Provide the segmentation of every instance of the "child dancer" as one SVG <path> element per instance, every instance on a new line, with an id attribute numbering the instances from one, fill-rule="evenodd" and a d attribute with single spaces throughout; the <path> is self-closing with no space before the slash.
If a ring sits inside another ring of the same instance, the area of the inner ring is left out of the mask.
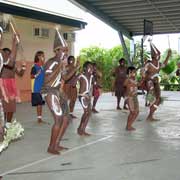
<path id="1" fill-rule="evenodd" d="M 126 87 L 126 96 L 129 109 L 130 113 L 127 120 L 127 124 L 126 129 L 127 131 L 131 131 L 135 130 L 135 129 L 132 125 L 135 120 L 137 117 L 139 113 L 139 105 L 137 96 L 138 84 L 136 80 L 135 79 L 136 75 L 136 71 L 135 67 L 130 66 L 132 67 L 128 67 L 127 72 L 128 78 L 125 80 L 124 85 L 125 89 Z"/>
<path id="2" fill-rule="evenodd" d="M 90 134 L 85 131 L 87 125 L 91 114 L 91 99 L 90 94 L 92 82 L 93 74 L 92 76 L 93 70 L 93 66 L 91 62 L 88 61 L 84 63 L 83 68 L 83 72 L 79 77 L 80 86 L 79 95 L 79 100 L 83 108 L 84 112 L 81 118 L 81 121 L 77 131 L 80 136 L 85 135 L 85 136 L 89 136 Z"/>

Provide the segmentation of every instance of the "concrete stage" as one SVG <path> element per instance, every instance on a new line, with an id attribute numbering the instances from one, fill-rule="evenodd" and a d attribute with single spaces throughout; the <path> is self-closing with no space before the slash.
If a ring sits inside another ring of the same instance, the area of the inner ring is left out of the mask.
<path id="1" fill-rule="evenodd" d="M 78 101 L 74 113 L 78 118 L 71 122 L 62 142 L 62 145 L 69 147 L 69 151 L 63 151 L 60 156 L 51 155 L 46 152 L 49 141 L 52 122 L 52 118 L 50 113 L 46 106 L 44 108 L 44 120 L 51 124 L 38 125 L 36 122 L 36 113 L 35 109 L 31 107 L 30 103 L 17 104 L 17 110 L 16 117 L 23 125 L 25 129 L 25 134 L 24 138 L 16 142 L 11 143 L 8 149 L 0 155 L 0 173 L 4 180 L 86 180 L 175 180 L 180 180 L 180 116 L 180 92 L 162 92 L 163 96 L 167 97 L 163 105 L 161 105 L 156 114 L 160 121 L 151 123 L 145 121 L 149 109 L 144 107 L 144 99 L 142 95 L 139 96 L 140 108 L 140 114 L 134 126 L 137 130 L 134 132 L 126 132 L 125 129 L 128 113 L 124 111 L 120 111 L 116 110 L 116 98 L 109 93 L 103 94 L 99 100 L 97 108 L 100 112 L 99 114 L 93 114 L 89 123 L 88 130 L 93 136 L 87 137 L 81 137 L 77 135 L 76 131 L 79 124 L 82 110 Z"/>

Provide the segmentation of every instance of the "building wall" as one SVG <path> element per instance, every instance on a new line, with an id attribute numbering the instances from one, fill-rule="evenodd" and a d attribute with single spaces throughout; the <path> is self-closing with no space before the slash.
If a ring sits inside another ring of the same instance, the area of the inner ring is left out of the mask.
<path id="1" fill-rule="evenodd" d="M 22 61 L 25 61 L 27 65 L 27 69 L 23 77 L 16 77 L 17 83 L 17 85 L 20 91 L 20 94 L 22 101 L 30 101 L 31 93 L 30 71 L 33 63 L 34 57 L 35 52 L 41 50 L 45 52 L 45 54 L 46 60 L 53 56 L 54 55 L 53 50 L 53 45 L 55 33 L 55 27 L 56 25 L 52 23 L 44 22 L 30 19 L 18 17 L 16 17 L 14 21 L 17 27 L 18 31 L 19 32 L 22 46 L 22 50 L 21 48 L 19 48 L 17 58 L 17 62 L 18 66 Z M 47 28 L 49 29 L 49 38 L 44 38 L 36 37 L 33 35 L 33 31 L 34 27 L 38 27 Z M 5 34 L 4 32 L 3 43 L 3 48 L 7 47 L 11 48 L 12 37 L 12 33 L 10 32 L 6 32 Z M 63 26 L 61 24 L 61 31 L 64 32 L 73 32 L 73 27 Z M 74 42 L 70 42 L 68 41 L 69 50 L 69 54 L 73 55 L 74 53 Z"/>

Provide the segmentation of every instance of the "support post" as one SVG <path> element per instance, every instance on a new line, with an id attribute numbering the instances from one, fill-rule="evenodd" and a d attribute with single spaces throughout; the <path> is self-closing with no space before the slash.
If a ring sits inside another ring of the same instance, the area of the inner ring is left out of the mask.
<path id="1" fill-rule="evenodd" d="M 142 37 L 141 42 L 141 62 L 142 68 L 144 65 L 144 48 L 143 50 L 144 43 L 144 39 Z"/>
<path id="2" fill-rule="evenodd" d="M 121 31 L 118 31 L 119 36 L 123 49 L 125 57 L 126 58 L 128 62 L 128 66 L 132 66 L 133 65 L 130 59 L 130 56 L 126 45 L 125 42 L 123 35 Z"/>

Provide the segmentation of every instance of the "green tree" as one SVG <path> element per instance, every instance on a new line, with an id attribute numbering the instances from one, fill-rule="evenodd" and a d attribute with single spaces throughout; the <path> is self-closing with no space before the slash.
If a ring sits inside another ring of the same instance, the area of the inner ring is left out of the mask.
<path id="1" fill-rule="evenodd" d="M 176 75 L 177 65 L 178 60 L 179 62 L 180 57 L 177 53 L 176 51 L 172 51 L 172 55 L 169 60 L 168 65 L 161 70 L 160 75 L 161 79 L 161 83 L 165 84 L 164 85 L 164 89 L 167 90 L 177 90 L 179 88 L 178 83 L 179 85 L 179 79 Z M 161 58 L 162 63 L 163 62 L 167 55 L 167 51 L 169 50 L 166 50 L 163 54 Z M 172 85 L 170 84 L 175 84 L 173 85 Z M 178 85 L 174 85 L 176 84 Z"/>
<path id="2" fill-rule="evenodd" d="M 111 90 L 112 82 L 112 69 L 118 64 L 118 60 L 123 57 L 123 53 L 122 46 L 121 47 L 120 45 L 108 50 L 100 47 L 94 46 L 92 46 L 88 48 L 84 48 L 80 51 L 80 55 L 81 65 L 86 61 L 96 62 L 98 68 L 102 73 L 103 75 L 102 80 L 103 88 L 106 92 L 107 91 Z"/>
<path id="3" fill-rule="evenodd" d="M 102 73 L 103 74 L 102 81 L 103 88 L 106 92 L 111 90 L 112 84 L 114 78 L 112 75 L 112 71 L 118 64 L 118 60 L 123 57 L 124 57 L 123 53 L 123 49 L 121 45 L 117 46 L 112 48 L 108 50 L 108 49 L 103 48 L 95 46 L 92 46 L 88 48 L 84 48 L 80 51 L 80 55 L 81 65 L 86 61 L 96 62 L 98 68 Z M 179 78 L 177 78 L 175 74 L 177 67 L 176 68 L 177 63 L 180 59 L 180 57 L 177 53 L 176 51 L 172 51 L 172 56 L 169 61 L 168 65 L 160 71 L 161 83 L 167 84 L 167 87 L 164 88 L 168 90 L 173 88 L 169 88 L 168 84 L 178 84 L 179 82 Z M 140 43 L 137 43 L 136 48 L 136 52 L 133 61 L 134 66 L 137 68 L 141 68 L 142 66 L 140 58 L 141 58 L 141 48 Z M 150 53 L 146 50 L 148 49 L 144 48 L 144 58 L 150 59 Z M 161 58 L 162 62 L 166 57 L 167 53 L 167 50 L 162 54 Z M 129 42 L 130 41 L 126 40 L 126 44 L 129 50 Z M 139 72 L 138 75 L 138 79 L 140 79 L 141 78 Z"/>

